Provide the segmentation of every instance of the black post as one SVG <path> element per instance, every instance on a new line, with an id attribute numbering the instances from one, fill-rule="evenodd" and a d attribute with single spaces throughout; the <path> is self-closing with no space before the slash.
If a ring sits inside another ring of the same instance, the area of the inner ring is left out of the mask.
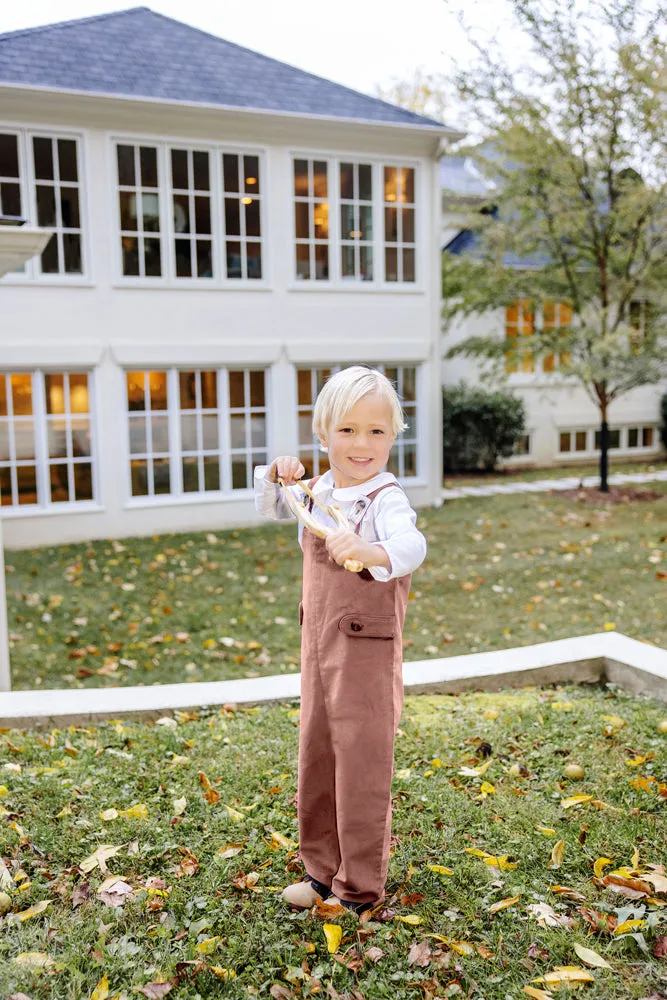
<path id="1" fill-rule="evenodd" d="M 601 439 L 600 462 L 600 492 L 609 492 L 608 479 L 608 460 L 609 438 L 609 431 L 607 419 L 603 418 L 601 425 Z"/>

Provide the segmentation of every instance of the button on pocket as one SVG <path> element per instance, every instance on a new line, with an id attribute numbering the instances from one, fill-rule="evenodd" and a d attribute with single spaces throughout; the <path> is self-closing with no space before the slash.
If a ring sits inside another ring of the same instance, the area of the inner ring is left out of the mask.
<path id="1" fill-rule="evenodd" d="M 338 629 L 348 636 L 357 638 L 380 639 L 390 640 L 394 638 L 396 631 L 396 623 L 393 616 L 383 616 L 361 615 L 345 615 L 338 621 Z"/>

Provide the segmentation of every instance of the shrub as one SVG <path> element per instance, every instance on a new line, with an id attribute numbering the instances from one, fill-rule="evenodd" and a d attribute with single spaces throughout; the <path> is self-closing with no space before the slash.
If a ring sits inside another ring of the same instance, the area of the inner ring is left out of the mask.
<path id="1" fill-rule="evenodd" d="M 663 395 L 661 403 L 661 417 L 662 421 L 661 428 L 661 437 L 664 448 L 667 450 L 667 393 Z"/>
<path id="2" fill-rule="evenodd" d="M 462 381 L 458 386 L 447 386 L 443 388 L 443 468 L 447 472 L 475 471 L 480 469 L 492 471 L 500 457 L 509 457 L 520 439 L 525 433 L 525 410 L 523 401 L 509 392 L 499 391 L 490 391 L 480 387 L 469 387 Z"/>

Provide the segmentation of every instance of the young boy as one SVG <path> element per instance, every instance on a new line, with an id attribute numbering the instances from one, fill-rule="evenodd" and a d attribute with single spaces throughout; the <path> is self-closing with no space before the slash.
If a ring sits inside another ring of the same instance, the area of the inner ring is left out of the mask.
<path id="1" fill-rule="evenodd" d="M 410 586 L 410 575 L 424 560 L 427 542 L 415 526 L 416 516 L 395 477 L 384 470 L 394 439 L 405 428 L 400 402 L 390 380 L 373 369 L 354 365 L 329 378 L 317 399 L 312 426 L 329 458 L 330 470 L 310 483 L 319 502 L 338 505 L 350 522 L 349 530 L 338 529 L 324 539 L 299 526 L 304 559 L 302 604 L 301 711 L 298 775 L 298 808 L 300 851 L 307 873 L 303 881 L 287 887 L 282 896 L 295 909 L 311 908 L 318 895 L 330 905 L 340 904 L 360 914 L 383 900 L 389 856 L 394 739 L 400 720 L 403 698 L 401 637 Z M 297 484 L 306 472 L 296 457 L 282 456 L 255 471 L 256 509 L 274 519 L 294 518 L 277 480 L 293 491 L 300 502 L 309 499 Z M 331 528 L 333 521 L 311 500 L 311 514 Z M 344 569 L 345 560 L 359 560 L 365 567 L 360 574 Z"/>

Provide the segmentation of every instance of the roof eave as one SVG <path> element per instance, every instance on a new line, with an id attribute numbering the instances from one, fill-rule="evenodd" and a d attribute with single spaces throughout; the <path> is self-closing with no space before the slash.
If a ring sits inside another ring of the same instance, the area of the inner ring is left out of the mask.
<path id="1" fill-rule="evenodd" d="M 320 122 L 405 130 L 454 142 L 463 138 L 466 133 L 445 125 L 423 125 L 419 123 L 382 121 L 370 119 L 315 114 L 311 113 L 248 107 L 204 102 L 180 101 L 169 99 L 63 88 L 40 86 L 9 81 L 0 81 L 0 91 L 15 90 L 24 93 L 30 92 L 126 103 L 132 105 L 143 104 L 156 106 L 239 114 L 244 114 L 292 120 L 314 120 Z"/>

